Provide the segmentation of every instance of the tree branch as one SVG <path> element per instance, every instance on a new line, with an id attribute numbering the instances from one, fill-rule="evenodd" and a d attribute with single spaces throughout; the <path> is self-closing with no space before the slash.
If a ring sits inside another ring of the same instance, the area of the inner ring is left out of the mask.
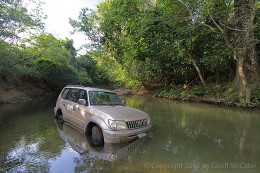
<path id="1" fill-rule="evenodd" d="M 36 58 L 42 55 L 43 53 L 46 49 L 44 49 L 37 54 L 33 56 L 23 59 L 20 60 L 10 65 L 9 68 L 22 62 L 27 61 L 27 60 Z"/>
<path id="2" fill-rule="evenodd" d="M 190 14 L 191 17 L 193 17 L 192 11 L 191 11 L 187 5 L 188 4 L 186 4 L 181 0 L 177 0 L 182 3 Z"/>
<path id="3" fill-rule="evenodd" d="M 221 33 L 225 32 L 223 30 L 217 23 L 211 15 L 209 15 L 209 16 L 213 22 L 217 27 L 220 31 Z"/>
<path id="4" fill-rule="evenodd" d="M 200 24 L 203 25 L 207 27 L 213 32 L 220 34 L 223 34 L 219 32 L 215 30 L 216 29 L 211 26 L 207 24 L 203 23 Z"/>
<path id="5" fill-rule="evenodd" d="M 235 52 L 235 48 L 234 47 L 230 42 L 228 39 L 227 34 L 227 26 L 228 16 L 230 11 L 231 1 L 233 0 L 230 0 L 228 4 L 227 10 L 226 11 L 225 20 L 223 34 L 224 40 L 228 47 L 230 49 L 234 52 Z"/>
<path id="6" fill-rule="evenodd" d="M 188 50 L 187 46 L 184 45 L 185 50 L 189 58 L 191 59 L 192 63 L 196 70 L 201 81 L 204 87 L 205 85 L 206 87 L 206 83 L 201 73 L 200 69 L 197 64 L 194 58 L 194 55 Z"/>
<path id="7" fill-rule="evenodd" d="M 245 30 L 242 30 L 230 27 L 220 22 L 219 22 L 221 25 L 229 29 L 234 31 L 245 32 Z"/>

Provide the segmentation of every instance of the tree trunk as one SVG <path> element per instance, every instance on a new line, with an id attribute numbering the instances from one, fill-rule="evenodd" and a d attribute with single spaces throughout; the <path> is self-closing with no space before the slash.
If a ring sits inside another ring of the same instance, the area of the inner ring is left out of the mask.
<path id="1" fill-rule="evenodd" d="M 204 87 L 205 85 L 206 87 L 206 83 L 204 79 L 198 66 L 195 60 L 194 59 L 193 55 L 188 51 L 186 49 L 186 51 L 192 62 L 192 63 L 194 66 L 196 70 L 201 81 Z"/>
<path id="2" fill-rule="evenodd" d="M 254 38 L 254 32 L 253 27 L 255 15 L 256 5 L 254 0 L 235 0 L 234 3 L 235 21 L 235 25 L 237 30 L 235 34 L 236 47 L 234 51 L 237 62 L 237 70 L 235 82 L 242 93 L 245 94 L 247 103 L 251 101 L 251 94 L 252 88 L 258 83 L 260 78 L 259 71 L 259 66 L 257 60 L 256 51 L 256 47 L 253 42 Z"/>
<path id="3" fill-rule="evenodd" d="M 246 97 L 246 102 L 250 102 L 251 100 L 251 88 L 249 83 L 248 78 L 245 72 L 245 68 L 246 69 L 244 66 L 245 62 L 244 64 L 244 58 L 247 56 L 243 55 L 238 54 L 240 53 L 235 53 L 237 54 L 238 62 L 238 66 L 237 70 L 242 83 L 243 89 L 245 91 Z"/>
<path id="4" fill-rule="evenodd" d="M 206 87 L 206 83 L 204 79 L 198 66 L 196 63 L 197 62 L 193 59 L 191 59 L 192 62 L 196 70 L 201 81 L 204 87 L 205 85 Z"/>

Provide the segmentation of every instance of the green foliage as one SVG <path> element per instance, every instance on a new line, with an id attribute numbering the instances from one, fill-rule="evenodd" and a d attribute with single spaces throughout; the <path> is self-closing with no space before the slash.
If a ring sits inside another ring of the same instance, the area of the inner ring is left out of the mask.
<path id="1" fill-rule="evenodd" d="M 234 88 L 233 88 L 231 84 L 221 85 L 217 85 L 211 84 L 207 86 L 193 85 L 188 86 L 186 85 L 181 85 L 179 86 L 175 85 L 171 85 L 160 90 L 157 90 L 156 93 L 157 96 L 162 97 L 173 99 L 184 100 L 193 99 L 198 101 L 200 100 L 204 102 L 216 104 L 220 104 L 233 106 L 245 108 L 256 108 L 260 106 L 260 99 L 259 95 L 260 91 L 259 86 L 255 87 L 255 88 L 252 93 L 252 100 L 250 103 L 246 102 L 245 97 L 240 96 L 239 92 Z"/>
<path id="2" fill-rule="evenodd" d="M 34 77 L 45 81 L 50 87 L 59 89 L 68 84 L 75 84 L 92 85 L 93 83 L 91 76 L 90 71 L 84 71 L 82 66 L 84 58 L 75 58 L 76 53 L 75 49 L 71 40 L 65 39 L 66 40 L 57 39 L 49 34 L 43 34 L 38 36 L 34 39 L 34 43 L 29 47 L 28 47 L 26 52 L 27 56 L 39 55 L 38 58 L 34 59 L 27 63 L 27 65 L 35 69 Z M 95 64 L 93 64 L 88 66 L 94 68 L 95 68 Z"/>
<path id="3" fill-rule="evenodd" d="M 10 42 L 14 39 L 18 39 L 20 33 L 28 33 L 32 28 L 34 31 L 43 29 L 43 25 L 42 20 L 44 17 L 41 11 L 41 1 L 31 1 L 27 4 L 22 0 L 9 1 L 5 0 L 0 2 L 0 75 L 0 79 L 9 82 L 13 79 L 19 80 L 27 76 L 31 77 L 39 81 L 43 81 L 52 88 L 59 89 L 68 84 L 74 84 L 93 85 L 93 82 L 100 82 L 97 73 L 97 65 L 93 59 L 89 57 L 76 57 L 77 53 L 75 48 L 73 46 L 73 41 L 68 39 L 57 39 L 52 35 L 43 33 L 38 35 L 34 35 L 33 37 L 24 39 L 24 41 L 17 45 Z M 30 7 L 30 11 L 26 10 L 29 5 Z"/>
<path id="4" fill-rule="evenodd" d="M 161 91 L 158 91 L 162 96 L 167 95 L 179 97 L 184 97 L 203 96 L 215 98 L 220 98 L 221 96 L 221 95 L 225 89 L 225 87 L 219 85 L 211 84 L 206 86 L 197 85 L 193 85 L 188 86 L 186 85 L 178 85 L 180 86 L 174 85 L 170 85 L 170 86 L 165 88 Z"/>
<path id="5" fill-rule="evenodd" d="M 33 4 L 35 7 L 29 11 L 28 11 L 27 7 L 28 7 L 24 1 L 25 0 L 1 0 L 0 3 L 0 39 L 4 40 L 5 39 L 11 39 L 11 40 L 19 38 L 19 34 L 22 33 L 27 32 L 31 29 L 35 30 L 39 29 L 43 29 L 44 25 L 41 20 L 45 17 L 42 13 L 41 10 L 41 3 L 43 2 L 37 1 L 31 1 L 30 4 L 32 8 Z"/>
<path id="6" fill-rule="evenodd" d="M 223 94 L 227 99 L 233 102 L 240 100 L 239 99 L 239 93 L 238 92 L 234 87 L 230 86 L 229 86 Z"/>
<path id="7" fill-rule="evenodd" d="M 63 88 L 66 84 L 72 84 L 93 85 L 102 84 L 104 81 L 108 83 L 106 78 L 102 76 L 102 71 L 98 69 L 97 61 L 93 58 L 87 55 L 76 57 L 76 51 L 73 45 L 73 41 L 66 39 L 56 39 L 53 35 L 49 34 L 40 34 L 42 35 L 35 36 L 29 39 L 31 44 L 28 46 L 19 47 L 0 40 L 1 47 L 0 48 L 0 56 L 4 58 L 0 58 L 0 67 L 1 73 L 0 78 L 8 82 L 11 79 L 19 80 L 26 76 L 31 77 L 36 80 L 46 83 L 50 87 L 54 89 L 59 89 Z"/>
<path id="8" fill-rule="evenodd" d="M 223 92 L 224 89 L 225 91 L 225 87 L 223 90 L 223 87 L 219 85 L 214 85 L 214 84 L 212 85 L 207 85 L 204 90 L 204 94 L 210 96 L 214 96 L 218 98 Z"/>
<path id="9" fill-rule="evenodd" d="M 34 29 L 34 31 L 43 29 L 41 6 L 41 1 L 33 1 L 28 4 L 36 6 L 29 12 L 23 0 L 12 1 L 4 0 L 0 3 L 0 79 L 6 81 L 16 78 L 20 79 L 25 76 L 29 76 L 44 82 L 53 88 L 61 88 L 65 85 L 70 84 L 97 85 L 113 85 L 117 87 L 123 87 L 138 89 L 160 90 L 161 95 L 184 97 L 204 96 L 218 99 L 222 97 L 245 106 L 243 99 L 232 86 L 225 87 L 218 84 L 229 82 L 234 79 L 237 64 L 232 51 L 227 48 L 227 39 L 230 44 L 235 44 L 235 35 L 232 27 L 235 27 L 233 2 L 214 0 L 184 0 L 180 1 L 160 0 L 153 1 L 147 0 L 112 0 L 101 2 L 95 11 L 85 8 L 81 10 L 78 21 L 70 19 L 70 23 L 74 28 L 76 32 L 84 32 L 91 40 L 92 51 L 78 57 L 72 40 L 66 39 L 57 39 L 52 34 L 42 33 L 31 37 L 17 45 L 10 41 L 17 39 L 20 34 Z M 248 44 L 256 43 L 256 51 L 259 56 L 259 27 L 260 11 L 257 7 L 254 27 L 255 35 L 255 40 L 247 40 Z M 252 91 L 253 103 L 257 104 L 259 100 L 259 86 Z M 199 86 L 201 77 L 205 79 L 207 86 Z M 224 23 L 228 26 L 223 30 Z M 199 70 L 202 75 L 198 78 Z M 230 4 L 230 11 L 226 10 Z M 223 40 L 223 36 L 228 37 Z"/>
<path id="10" fill-rule="evenodd" d="M 15 46 L 8 43 L 4 41 L 0 40 L 0 79 L 8 81 L 14 79 L 12 78 L 23 76 L 26 72 L 24 66 L 13 66 L 11 65 L 20 60 L 20 50 Z"/>
<path id="11" fill-rule="evenodd" d="M 9 55 L 15 51 L 10 51 L 11 50 L 11 46 L 7 43 L 3 41 L 0 40 L 0 56 L 1 54 L 0 63 L 1 66 L 0 67 L 1 72 L 0 70 L 1 75 L 6 75 L 10 73 L 8 71 L 10 70 L 5 66 L 9 66 L 7 65 L 11 63 L 9 62 L 13 59 L 9 58 L 13 56 Z M 8 49 L 9 51 L 7 51 Z"/>
<path id="12" fill-rule="evenodd" d="M 92 52 L 92 57 L 93 55 L 96 59 L 97 57 L 97 68 L 99 72 L 99 76 L 102 78 L 105 83 L 103 84 L 110 84 L 110 83 L 117 87 L 121 87 L 124 83 L 126 80 L 126 74 L 124 70 L 122 68 L 121 64 L 120 64 L 112 57 L 111 57 L 104 52 L 99 52 L 99 51 L 97 52 Z"/>
<path id="13" fill-rule="evenodd" d="M 34 34 L 38 30 L 43 29 L 43 25 L 42 20 L 44 17 L 41 11 L 41 1 L 30 1 L 27 6 L 23 0 L 16 0 L 12 1 L 8 0 L 2 0 L 0 3 L 0 80 L 8 81 L 10 82 L 32 73 L 32 69 L 27 68 L 24 62 L 25 57 L 23 55 L 24 47 L 21 46 L 22 40 L 18 38 L 22 35 L 20 34 L 24 33 L 29 34 L 30 31 L 34 30 Z M 14 41 L 16 41 L 19 40 L 19 44 L 14 44 Z M 30 5 L 30 11 L 27 10 L 28 5 Z"/>
<path id="14" fill-rule="evenodd" d="M 260 85 L 259 85 L 255 87 L 254 88 L 252 92 L 253 99 L 256 100 L 260 101 Z"/>
<path id="15" fill-rule="evenodd" d="M 197 72 L 190 58 L 194 59 L 203 74 L 204 78 L 210 82 L 229 81 L 234 77 L 235 63 L 232 53 L 227 48 L 222 37 L 201 26 L 202 18 L 204 23 L 209 21 L 204 17 L 208 15 L 202 5 L 209 6 L 213 11 L 214 2 L 208 3 L 206 1 L 200 4 L 196 1 L 156 1 L 153 3 L 150 1 L 128 0 L 112 0 L 100 3 L 96 11 L 91 11 L 87 9 L 82 9 L 79 17 L 79 21 L 71 20 L 71 24 L 77 31 L 84 32 L 93 42 L 102 55 L 98 60 L 105 59 L 115 59 L 104 63 L 100 63 L 108 74 L 127 87 L 144 87 L 151 90 L 166 86 L 172 83 L 180 84 L 192 81 L 198 82 Z M 217 9 L 225 8 L 225 3 L 221 3 Z M 205 14 L 205 16 L 193 16 L 193 14 L 200 14 Z M 117 68 L 108 69 L 107 67 L 115 67 L 120 66 L 120 70 Z M 116 77 L 118 75 L 125 77 Z"/>
<path id="16" fill-rule="evenodd" d="M 36 77 L 43 79 L 52 87 L 61 88 L 65 86 L 63 85 L 70 84 L 88 84 L 88 85 L 92 83 L 91 79 L 88 77 L 86 73 L 79 73 L 73 66 L 59 62 L 54 61 L 49 58 L 48 58 L 43 57 L 38 59 L 35 63 L 36 65 L 36 69 L 39 75 Z"/>

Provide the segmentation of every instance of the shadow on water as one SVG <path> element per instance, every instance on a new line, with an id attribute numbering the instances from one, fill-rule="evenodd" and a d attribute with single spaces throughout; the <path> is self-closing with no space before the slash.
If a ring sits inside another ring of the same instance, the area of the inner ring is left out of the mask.
<path id="1" fill-rule="evenodd" d="M 147 138 L 134 141 L 129 143 L 112 145 L 110 143 L 100 147 L 93 147 L 91 143 L 84 133 L 66 123 L 62 126 L 55 124 L 53 109 L 55 103 L 55 99 L 44 99 L 27 103 L 12 105 L 0 105 L 0 172 L 165 172 L 198 173 L 204 172 L 208 173 L 221 172 L 249 172 L 256 173 L 260 172 L 260 140 L 259 136 L 260 128 L 260 111 L 252 111 L 237 110 L 202 104 L 182 103 L 160 99 L 137 97 L 128 97 L 126 100 L 127 105 L 144 111 L 150 114 L 153 123 L 153 127 Z"/>

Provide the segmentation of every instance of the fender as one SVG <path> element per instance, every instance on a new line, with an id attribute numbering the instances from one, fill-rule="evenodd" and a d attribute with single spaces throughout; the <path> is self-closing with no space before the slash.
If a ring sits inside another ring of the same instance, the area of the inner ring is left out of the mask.
<path id="1" fill-rule="evenodd" d="M 91 115 L 88 119 L 87 123 L 86 121 L 86 127 L 85 125 L 84 132 L 86 133 L 87 128 L 90 122 L 91 123 L 92 122 L 98 125 L 102 130 L 103 131 L 104 130 L 108 130 L 109 128 L 107 124 L 101 119 L 98 117 L 94 115 Z"/>

